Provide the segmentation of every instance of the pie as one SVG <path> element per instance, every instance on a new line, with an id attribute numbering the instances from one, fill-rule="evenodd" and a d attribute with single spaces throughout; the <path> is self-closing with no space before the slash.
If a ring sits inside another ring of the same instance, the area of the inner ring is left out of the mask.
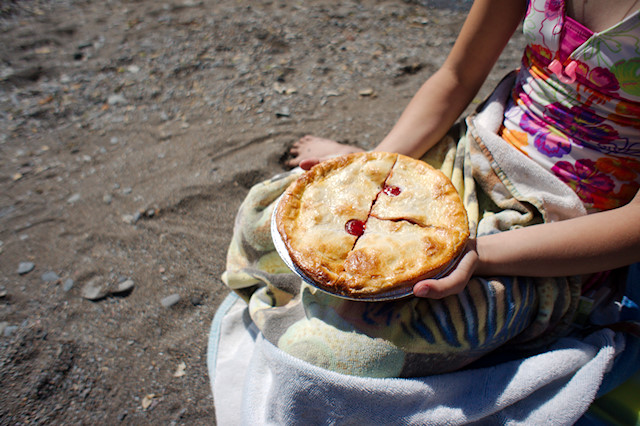
<path id="1" fill-rule="evenodd" d="M 403 155 L 379 152 L 349 154 L 320 163 L 305 173 L 285 191 L 276 209 L 275 219 L 278 232 L 294 266 L 317 287 L 345 297 L 362 298 L 403 290 L 409 291 L 415 282 L 442 274 L 453 264 L 466 245 L 469 233 L 466 211 L 454 186 L 444 174 L 423 162 Z"/>

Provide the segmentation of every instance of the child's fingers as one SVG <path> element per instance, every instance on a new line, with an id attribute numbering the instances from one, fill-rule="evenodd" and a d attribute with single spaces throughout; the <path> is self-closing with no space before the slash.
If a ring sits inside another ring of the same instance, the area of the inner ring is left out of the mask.
<path id="1" fill-rule="evenodd" d="M 434 299 L 440 299 L 461 292 L 464 288 L 466 286 L 467 280 L 458 278 L 456 273 L 452 273 L 452 274 L 440 279 L 434 280 L 426 280 L 418 282 L 414 287 L 413 292 L 415 296 Z"/>
<path id="2" fill-rule="evenodd" d="M 439 279 L 430 279 L 421 281 L 415 284 L 413 290 L 414 295 L 418 297 L 425 297 L 435 299 L 440 299 L 451 295 L 460 293 L 465 287 L 472 276 L 478 259 L 477 253 L 475 250 L 475 244 L 471 244 L 454 269 L 447 275 Z"/>

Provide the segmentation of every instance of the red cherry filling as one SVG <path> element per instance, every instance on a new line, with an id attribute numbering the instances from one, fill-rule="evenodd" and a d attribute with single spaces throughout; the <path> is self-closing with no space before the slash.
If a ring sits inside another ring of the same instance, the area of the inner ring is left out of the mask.
<path id="1" fill-rule="evenodd" d="M 386 195 L 394 197 L 399 195 L 402 192 L 400 188 L 396 186 L 388 186 L 385 185 L 384 189 L 383 187 L 383 191 Z"/>
<path id="2" fill-rule="evenodd" d="M 365 228 L 365 222 L 355 219 L 351 219 L 345 224 L 345 228 L 346 232 L 352 235 L 360 237 L 364 232 Z"/>

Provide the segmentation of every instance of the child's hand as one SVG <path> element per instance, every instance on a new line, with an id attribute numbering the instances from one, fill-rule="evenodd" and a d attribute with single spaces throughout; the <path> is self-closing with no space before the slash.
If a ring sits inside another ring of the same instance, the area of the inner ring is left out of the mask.
<path id="1" fill-rule="evenodd" d="M 478 261 L 478 254 L 476 248 L 476 239 L 471 239 L 468 243 L 460 260 L 454 268 L 445 276 L 439 279 L 429 279 L 421 281 L 415 284 L 413 288 L 413 292 L 415 296 L 435 299 L 440 299 L 450 295 L 460 293 L 465 287 L 471 278 L 476 269 Z"/>

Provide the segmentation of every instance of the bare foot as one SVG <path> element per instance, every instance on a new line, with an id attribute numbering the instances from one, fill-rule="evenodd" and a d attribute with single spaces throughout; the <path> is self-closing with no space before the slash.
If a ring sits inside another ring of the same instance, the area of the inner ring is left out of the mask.
<path id="1" fill-rule="evenodd" d="M 308 160 L 312 160 L 315 162 L 321 161 L 332 156 L 340 155 L 357 152 L 362 152 L 363 150 L 357 147 L 340 143 L 329 139 L 321 138 L 310 135 L 306 135 L 294 143 L 289 152 L 292 158 L 286 162 L 287 166 L 295 167 Z"/>

